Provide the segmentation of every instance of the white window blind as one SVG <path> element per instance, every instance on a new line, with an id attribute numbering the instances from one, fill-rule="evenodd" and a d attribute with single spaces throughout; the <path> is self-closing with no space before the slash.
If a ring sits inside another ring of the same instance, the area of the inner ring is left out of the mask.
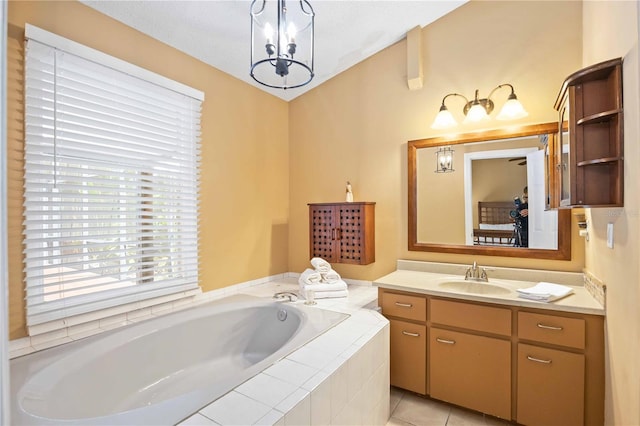
<path id="1" fill-rule="evenodd" d="M 167 295 L 198 289 L 198 224 L 201 100 L 151 81 L 155 78 L 143 79 L 145 71 L 123 72 L 112 66 L 120 61 L 87 48 L 87 55 L 76 45 L 73 53 L 54 47 L 48 38 L 44 44 L 29 37 L 28 31 L 25 64 L 25 178 L 24 231 L 27 326 L 32 326 L 59 319 Z"/>

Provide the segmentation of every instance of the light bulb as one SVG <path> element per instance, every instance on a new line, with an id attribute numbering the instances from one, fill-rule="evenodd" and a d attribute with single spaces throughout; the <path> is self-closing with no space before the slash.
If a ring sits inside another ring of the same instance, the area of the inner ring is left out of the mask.
<path id="1" fill-rule="evenodd" d="M 485 108 L 479 103 L 474 103 L 469 110 L 464 121 L 466 123 L 473 122 L 477 122 L 488 118 L 487 112 Z"/>
<path id="2" fill-rule="evenodd" d="M 455 127 L 457 123 L 453 116 L 444 105 L 440 109 L 440 110 L 430 128 L 437 129 L 445 129 Z"/>
<path id="3" fill-rule="evenodd" d="M 266 23 L 264 29 L 264 34 L 267 41 L 267 44 L 272 44 L 272 40 L 274 32 L 273 27 L 268 23 Z"/>
<path id="4" fill-rule="evenodd" d="M 289 43 L 294 44 L 295 42 L 295 37 L 297 33 L 297 31 L 295 25 L 291 22 L 290 22 L 287 28 L 287 36 L 288 34 Z"/>
<path id="5" fill-rule="evenodd" d="M 507 120 L 523 118 L 529 115 L 522 105 L 515 96 L 509 98 L 502 108 L 500 112 L 496 117 L 496 119 L 501 120 Z"/>

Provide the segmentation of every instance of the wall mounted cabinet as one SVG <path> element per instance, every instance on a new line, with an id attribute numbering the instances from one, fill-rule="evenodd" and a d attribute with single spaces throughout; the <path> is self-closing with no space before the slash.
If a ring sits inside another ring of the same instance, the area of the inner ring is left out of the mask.
<path id="1" fill-rule="evenodd" d="M 560 132 L 560 143 L 556 145 L 557 188 L 558 206 L 563 207 L 623 207 L 623 108 L 622 85 L 622 59 L 618 58 L 591 66 L 574 73 L 566 79 L 556 100 L 555 107 L 559 114 L 560 129 L 568 123 L 568 132 Z"/>
<path id="2" fill-rule="evenodd" d="M 343 203 L 321 203 L 309 204 L 309 225 L 310 257 L 320 257 L 331 263 L 342 263 L 366 265 L 375 262 L 375 202 L 345 202 Z"/>

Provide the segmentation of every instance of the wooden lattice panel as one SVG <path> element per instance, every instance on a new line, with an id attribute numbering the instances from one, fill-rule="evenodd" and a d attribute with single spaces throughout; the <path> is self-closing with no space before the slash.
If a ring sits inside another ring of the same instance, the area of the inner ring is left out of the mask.
<path id="1" fill-rule="evenodd" d="M 326 207 L 318 206 L 311 209 L 310 213 L 311 225 L 311 257 L 320 257 L 330 262 L 334 259 L 333 237 L 334 233 L 334 210 L 330 207 Z"/>
<path id="2" fill-rule="evenodd" d="M 339 257 L 343 262 L 350 263 L 360 263 L 364 243 L 362 240 L 362 230 L 361 225 L 363 221 L 361 206 L 355 205 L 353 206 L 341 206 L 339 210 L 340 237 L 339 244 Z"/>

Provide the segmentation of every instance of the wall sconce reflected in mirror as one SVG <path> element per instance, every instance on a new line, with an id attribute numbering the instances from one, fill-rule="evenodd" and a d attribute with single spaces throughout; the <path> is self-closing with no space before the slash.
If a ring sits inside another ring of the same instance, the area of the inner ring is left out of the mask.
<path id="1" fill-rule="evenodd" d="M 517 98 L 512 84 L 501 84 L 492 90 L 486 98 L 479 98 L 478 90 L 475 91 L 475 98 L 471 101 L 461 94 L 455 93 L 448 94 L 443 98 L 441 107 L 431 127 L 434 129 L 445 129 L 457 126 L 457 122 L 451 113 L 446 107 L 445 102 L 448 97 L 455 96 L 463 98 L 466 103 L 463 108 L 463 112 L 465 116 L 464 123 L 468 123 L 479 122 L 488 118 L 494 108 L 494 103 L 490 97 L 499 89 L 506 87 L 510 88 L 511 92 L 502 108 L 496 118 L 499 120 L 510 120 L 522 118 L 528 116 L 527 112 Z"/>
<path id="2" fill-rule="evenodd" d="M 453 156 L 454 150 L 451 149 L 451 147 L 440 147 L 436 152 L 436 168 L 435 173 L 441 173 L 454 172 L 453 165 Z"/>

